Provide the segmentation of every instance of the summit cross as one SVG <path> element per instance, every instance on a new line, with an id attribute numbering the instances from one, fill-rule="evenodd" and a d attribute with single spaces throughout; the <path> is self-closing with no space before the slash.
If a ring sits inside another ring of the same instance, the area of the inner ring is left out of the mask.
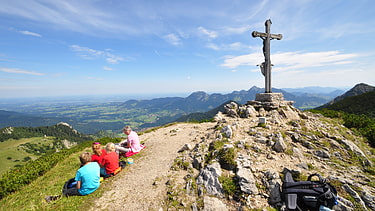
<path id="1" fill-rule="evenodd" d="M 261 65 L 260 63 L 260 68 L 262 73 L 265 77 L 265 93 L 272 93 L 271 80 L 271 66 L 272 66 L 270 58 L 270 40 L 274 39 L 281 40 L 282 38 L 282 34 L 271 34 L 270 31 L 270 27 L 272 23 L 270 19 L 267 19 L 265 23 L 265 33 L 261 32 L 253 31 L 252 34 L 253 37 L 260 37 L 263 41 L 263 52 L 265 59 L 265 60 Z"/>

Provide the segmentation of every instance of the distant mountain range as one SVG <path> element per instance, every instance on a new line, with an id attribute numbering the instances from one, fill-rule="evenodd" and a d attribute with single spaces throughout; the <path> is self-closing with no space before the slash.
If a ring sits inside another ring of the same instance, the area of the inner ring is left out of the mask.
<path id="1" fill-rule="evenodd" d="M 172 110 L 180 110 L 189 113 L 199 111 L 208 111 L 227 101 L 232 100 L 244 105 L 248 100 L 254 100 L 257 93 L 263 93 L 265 89 L 254 86 L 248 90 L 234 91 L 228 94 L 216 94 L 218 93 L 211 94 L 201 91 L 195 92 L 185 98 L 179 97 L 157 98 L 149 100 L 130 100 L 121 105 L 128 108 L 137 108 L 157 110 L 161 109 Z M 293 94 L 280 89 L 273 88 L 273 92 L 279 92 L 283 93 L 285 99 L 288 100 L 295 101 L 294 106 L 301 109 L 310 108 L 314 108 L 327 102 L 345 91 L 335 89 L 333 92 L 317 94 L 318 93 L 296 92 Z M 299 91 L 303 91 L 302 87 Z"/>
<path id="2" fill-rule="evenodd" d="M 311 87 L 292 88 L 282 88 L 282 90 L 283 90 L 290 93 L 295 95 L 310 94 L 323 95 L 328 96 L 335 97 L 345 92 L 342 90 L 346 90 L 350 88 L 344 88 L 340 89 L 333 87 L 321 87 L 313 86 Z"/>
<path id="3" fill-rule="evenodd" d="M 375 117 L 375 87 L 363 83 L 355 85 L 352 89 L 337 97 L 328 103 L 322 106 L 318 107 L 318 109 L 326 108 L 331 110 L 342 111 L 349 113 L 358 114 L 363 114 L 367 115 L 371 117 Z M 201 112 L 188 114 L 181 117 L 176 120 L 177 122 L 196 121 L 202 121 L 211 119 L 215 116 L 218 111 L 224 111 L 224 106 L 230 102 L 227 102 L 214 109 L 207 112 Z M 341 91 L 335 90 L 331 91 L 326 93 L 338 93 Z M 299 94 L 306 90 L 302 89 L 297 89 L 294 91 L 300 91 Z M 309 93 L 304 96 L 311 96 Z M 289 99 L 297 99 L 292 97 Z M 319 88 L 315 90 L 320 90 Z"/>
<path id="4" fill-rule="evenodd" d="M 95 104 L 91 103 L 86 104 L 72 105 L 66 104 L 54 107 L 42 105 L 24 105 L 15 107 L 11 110 L 19 112 L 22 114 L 6 111 L 0 112 L 0 127 L 15 126 L 34 126 L 53 125 L 60 121 L 67 122 L 79 131 L 83 133 L 94 133 L 105 130 L 121 130 L 122 126 L 128 124 L 137 129 L 159 126 L 176 120 L 185 115 L 198 112 L 202 113 L 207 112 L 219 107 L 224 103 L 230 101 L 234 101 L 240 104 L 244 104 L 250 100 L 254 100 L 257 93 L 263 93 L 265 89 L 254 86 L 248 90 L 234 91 L 227 94 L 211 94 L 201 91 L 195 92 L 186 97 L 170 97 L 158 98 L 147 100 L 128 100 L 124 102 L 115 102 Z M 273 92 L 279 92 L 283 93 L 285 100 L 294 101 L 294 106 L 300 109 L 308 109 L 320 106 L 330 101 L 335 97 L 333 93 L 341 94 L 345 91 L 335 89 L 327 90 L 326 88 L 324 93 L 318 94 L 321 90 L 314 88 L 315 91 L 311 93 L 304 92 L 312 89 L 305 89 L 294 90 L 293 94 L 280 89 L 273 88 Z M 27 114 L 22 118 L 23 113 Z"/>

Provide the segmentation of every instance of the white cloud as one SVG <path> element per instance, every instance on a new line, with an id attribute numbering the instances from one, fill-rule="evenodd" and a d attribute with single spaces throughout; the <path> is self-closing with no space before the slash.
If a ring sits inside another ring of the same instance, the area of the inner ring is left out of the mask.
<path id="1" fill-rule="evenodd" d="M 289 70 L 294 69 L 299 69 L 303 68 L 316 67 L 333 65 L 337 65 L 353 63 L 352 59 L 360 55 L 354 54 L 342 54 L 338 51 L 327 51 L 325 52 L 311 52 L 307 53 L 291 52 L 275 54 L 273 58 L 274 63 L 282 66 L 286 66 L 284 68 Z"/>
<path id="2" fill-rule="evenodd" d="M 245 32 L 250 30 L 250 26 L 244 26 L 240 27 L 236 27 L 238 28 L 232 27 L 225 27 L 223 31 L 224 33 L 229 34 L 241 34 Z"/>
<path id="3" fill-rule="evenodd" d="M 28 31 L 19 31 L 21 34 L 33 36 L 38 37 L 42 37 L 40 34 Z"/>
<path id="4" fill-rule="evenodd" d="M 110 51 L 112 50 L 108 49 L 104 50 L 105 51 L 91 49 L 86 47 L 82 47 L 77 45 L 71 45 L 70 47 L 74 52 L 78 52 L 79 56 L 85 59 L 91 59 L 104 58 L 108 63 L 112 64 L 116 64 L 120 62 L 120 61 L 124 61 L 124 58 L 115 55 L 109 52 Z"/>
<path id="5" fill-rule="evenodd" d="M 318 86 L 334 86 L 336 87 L 352 85 L 353 86 L 358 83 L 362 82 L 372 84 L 373 82 L 373 70 L 365 71 L 361 71 L 356 68 L 347 68 L 329 69 L 323 67 L 321 71 L 294 71 L 280 72 L 276 72 L 273 77 L 273 83 L 275 87 L 295 87 Z"/>
<path id="6" fill-rule="evenodd" d="M 9 73 L 24 74 L 33 75 L 37 75 L 41 76 L 45 74 L 33 71 L 24 70 L 15 68 L 0 68 L 0 71 Z"/>
<path id="7" fill-rule="evenodd" d="M 212 43 L 208 43 L 206 46 L 206 47 L 217 51 L 221 49 L 217 44 Z"/>
<path id="8" fill-rule="evenodd" d="M 175 34 L 171 33 L 172 34 L 165 35 L 163 38 L 169 43 L 175 46 L 183 45 L 182 44 L 182 42 L 180 38 Z"/>
<path id="9" fill-rule="evenodd" d="M 213 43 L 208 43 L 206 46 L 206 47 L 217 51 L 222 50 L 227 50 L 236 51 L 240 50 L 249 49 L 252 47 L 250 46 L 248 46 L 240 42 L 233 42 L 235 43 L 225 44 L 220 44 L 220 45 Z"/>
<path id="10" fill-rule="evenodd" d="M 220 66 L 233 69 L 238 67 L 241 66 L 248 65 L 246 66 L 252 65 L 256 66 L 255 65 L 260 63 L 263 61 L 261 61 L 262 59 L 261 54 L 257 53 L 252 53 L 254 54 L 250 54 L 238 56 L 225 56 L 224 63 Z"/>
<path id="11" fill-rule="evenodd" d="M 214 38 L 218 37 L 218 33 L 216 31 L 212 31 L 205 28 L 201 26 L 199 28 L 198 26 L 198 31 L 199 33 L 209 37 L 210 38 Z"/>
<path id="12" fill-rule="evenodd" d="M 271 62 L 279 67 L 276 69 L 279 71 L 293 70 L 297 69 L 315 67 L 333 65 L 337 65 L 353 63 L 352 59 L 360 55 L 354 54 L 343 54 L 338 51 L 327 51 L 325 52 L 310 52 L 306 53 L 294 52 L 279 53 L 271 55 Z M 242 66 L 254 66 L 264 61 L 263 55 L 258 53 L 253 53 L 245 55 L 237 56 L 225 56 L 224 63 L 220 66 L 233 69 Z"/>
<path id="13" fill-rule="evenodd" d="M 102 68 L 107 71 L 112 71 L 113 69 L 113 68 L 105 66 Z"/>

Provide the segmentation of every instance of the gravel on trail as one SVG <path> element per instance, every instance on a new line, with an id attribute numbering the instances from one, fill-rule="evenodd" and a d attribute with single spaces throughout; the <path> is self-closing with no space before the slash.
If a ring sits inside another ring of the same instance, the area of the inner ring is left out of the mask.
<path id="1" fill-rule="evenodd" d="M 133 164 L 130 164 L 110 181 L 112 188 L 104 187 L 107 189 L 103 195 L 95 201 L 90 210 L 162 210 L 166 196 L 166 185 L 154 185 L 157 184 L 164 184 L 168 181 L 168 177 L 171 173 L 170 168 L 174 162 L 174 159 L 178 156 L 178 152 L 184 145 L 188 143 L 194 146 L 194 142 L 199 140 L 205 134 L 208 129 L 214 127 L 215 123 L 203 123 L 199 124 L 183 123 L 179 123 L 166 127 L 160 128 L 154 131 L 140 135 L 141 142 L 146 144 L 146 148 L 140 152 L 140 156 L 135 159 Z"/>

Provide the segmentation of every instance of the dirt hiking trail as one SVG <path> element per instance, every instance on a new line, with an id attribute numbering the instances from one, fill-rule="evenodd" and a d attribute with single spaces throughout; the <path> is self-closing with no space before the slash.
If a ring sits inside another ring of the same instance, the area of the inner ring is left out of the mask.
<path id="1" fill-rule="evenodd" d="M 168 177 L 171 173 L 170 168 L 174 162 L 174 159 L 178 156 L 178 152 L 184 145 L 188 143 L 194 146 L 196 141 L 205 135 L 208 129 L 214 127 L 215 123 L 203 123 L 199 124 L 179 123 L 147 133 L 140 136 L 141 142 L 145 143 L 146 147 L 141 153 L 139 158 L 134 159 L 134 164 L 127 165 L 125 169 L 113 178 L 112 185 L 94 204 L 89 210 L 162 210 L 165 206 L 164 202 L 167 190 L 165 185 L 154 185 L 156 184 L 164 184 L 168 181 Z"/>

